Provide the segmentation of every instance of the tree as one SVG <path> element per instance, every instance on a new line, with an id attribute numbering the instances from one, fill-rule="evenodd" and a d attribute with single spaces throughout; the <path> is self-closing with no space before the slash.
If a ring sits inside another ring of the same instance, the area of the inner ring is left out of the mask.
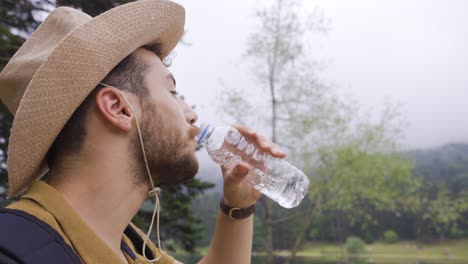
<path id="1" fill-rule="evenodd" d="M 439 236 L 440 240 L 443 241 L 447 233 L 453 233 L 457 232 L 459 223 L 463 218 L 462 213 L 467 210 L 466 194 L 460 197 L 453 197 L 445 184 L 440 184 L 437 189 L 435 198 L 431 199 L 427 196 L 422 196 L 420 207 L 420 214 L 425 222 L 426 220 Z"/>
<path id="2" fill-rule="evenodd" d="M 0 7 L 0 69 L 2 69 L 24 41 L 26 37 L 34 31 L 40 23 L 42 16 L 56 6 L 65 5 L 80 9 L 89 14 L 95 16 L 113 7 L 133 1 L 127 0 L 83 0 L 77 1 L 73 0 L 59 0 L 55 1 L 49 0 L 5 0 Z M 179 185 L 169 186 L 164 187 L 161 199 L 162 210 L 161 215 L 161 222 L 165 225 L 161 232 L 162 237 L 173 241 L 185 250 L 192 251 L 204 228 L 200 226 L 200 220 L 194 216 L 190 209 L 191 200 L 215 185 L 209 183 L 193 179 Z M 0 205 L 5 206 L 10 202 L 5 199 L 7 186 L 7 169 L 6 165 L 8 141 L 13 118 L 4 105 L 0 103 Z M 148 220 L 151 216 L 147 211 L 153 211 L 150 203 L 142 208 L 134 220 L 145 227 L 143 219 Z"/>
<path id="3" fill-rule="evenodd" d="M 81 9 L 84 12 L 94 17 L 116 6 L 135 1 L 136 0 L 78 0 L 57 0 L 57 6 L 69 6 Z"/>
<path id="4" fill-rule="evenodd" d="M 438 189 L 436 199 L 429 201 L 427 211 L 423 216 L 423 218 L 431 223 L 435 229 L 438 234 L 440 234 L 440 239 L 443 240 L 444 238 L 444 234 L 449 230 L 456 227 L 457 221 L 461 216 L 457 209 L 456 199 L 455 201 L 450 198 L 448 190 L 445 185 L 441 185 Z"/>
<path id="5" fill-rule="evenodd" d="M 6 65 L 9 60 L 24 41 L 24 36 L 29 34 L 39 25 L 39 21 L 34 17 L 37 12 L 44 11 L 48 1 L 36 1 L 32 2 L 28 0 L 7 0 L 2 2 L 0 9 L 0 71 Z M 13 117 L 2 102 L 0 105 L 0 205 L 5 205 L 9 202 L 6 201 L 7 177 L 7 149 Z"/>
<path id="6" fill-rule="evenodd" d="M 307 231 L 312 225 L 314 216 L 322 212 L 336 212 L 338 220 L 347 221 L 350 225 L 358 224 L 364 229 L 370 225 L 376 224 L 378 212 L 400 212 L 405 208 L 410 208 L 418 190 L 419 182 L 412 174 L 412 167 L 410 162 L 397 151 L 395 141 L 397 137 L 393 134 L 399 130 L 394 127 L 395 119 L 399 116 L 392 111 L 391 107 L 387 107 L 378 122 L 374 124 L 367 119 L 360 120 L 353 111 L 354 118 L 349 117 L 345 123 L 347 126 L 339 125 L 338 133 L 334 134 L 335 129 L 322 128 L 322 133 L 325 133 L 324 144 L 315 149 L 306 147 L 296 148 L 296 156 L 300 157 L 301 153 L 310 164 L 305 164 L 313 168 L 309 193 L 309 199 L 314 202 L 307 215 L 302 229 L 298 232 L 296 240 L 291 250 L 290 262 L 294 258 L 297 251 L 303 243 Z M 320 129 L 315 128 L 302 134 L 299 138 L 307 141 L 309 138 L 317 138 L 317 133 Z M 343 243 L 346 235 L 342 234 L 340 239 Z M 307 133 L 312 133 L 311 137 Z"/>
<path id="7" fill-rule="evenodd" d="M 427 150 L 419 150 L 408 152 L 407 155 L 414 159 L 416 166 L 414 172 L 421 180 L 422 184 L 419 193 L 419 197 L 417 205 L 417 211 L 409 216 L 413 223 L 415 231 L 414 238 L 423 239 L 431 239 L 438 236 L 441 241 L 446 237 L 458 237 L 463 235 L 468 225 L 466 214 L 468 210 L 468 201 L 467 197 L 468 193 L 468 145 L 464 144 L 449 144 L 441 147 Z"/>
<path id="8" fill-rule="evenodd" d="M 286 225 L 295 239 L 290 247 L 291 253 L 288 263 L 293 261 L 309 230 L 315 217 L 322 212 L 333 211 L 363 226 L 375 222 L 374 213 L 378 211 L 390 210 L 395 212 L 410 201 L 399 198 L 413 195 L 419 183 L 412 176 L 410 163 L 398 153 L 398 145 L 396 141 L 400 134 L 403 120 L 399 105 L 387 104 L 377 122 L 372 122 L 370 116 L 363 114 L 357 102 L 336 96 L 330 87 L 323 84 L 317 76 L 321 66 L 308 56 L 307 43 L 312 32 L 326 33 L 327 29 L 327 22 L 317 13 L 308 16 L 309 20 L 302 19 L 299 1 L 276 0 L 274 5 L 257 13 L 257 18 L 260 25 L 250 36 L 246 55 L 254 62 L 254 79 L 268 90 L 268 115 L 256 109 L 255 113 L 270 117 L 265 125 L 272 130 L 271 139 L 278 143 L 288 151 L 288 159 L 310 176 L 311 184 L 308 196 L 296 212 L 276 213 L 274 211 L 285 211 L 275 207 L 269 199 L 262 200 L 263 221 L 267 256 L 267 263 L 273 263 L 274 256 L 273 247 L 278 244 L 272 240 L 280 225 Z M 236 92 L 234 97 L 229 94 L 225 95 L 223 110 L 237 121 L 245 115 L 236 114 L 235 107 L 252 105 L 241 92 Z M 290 221 L 294 221 L 294 225 L 288 225 Z"/>
<path id="9" fill-rule="evenodd" d="M 202 182 L 195 179 L 191 179 L 182 184 L 174 185 L 170 185 L 162 187 L 161 198 L 161 211 L 160 220 L 164 227 L 160 233 L 165 247 L 173 251 L 177 248 L 181 248 L 186 251 L 190 252 L 194 252 L 196 244 L 203 236 L 202 235 L 206 228 L 212 228 L 201 226 L 202 222 L 198 214 L 191 211 L 191 205 L 193 200 L 200 196 L 208 189 L 214 186 L 212 183 Z M 149 200 L 142 207 L 135 218 L 140 224 L 141 229 L 147 229 L 152 217 L 154 202 Z M 156 240 L 155 233 L 153 233 L 151 239 Z M 166 243 L 171 240 L 173 243 Z M 213 208 L 217 208 L 216 204 Z M 215 221 L 216 217 L 212 219 Z"/>
<path id="10" fill-rule="evenodd" d="M 317 23 L 312 23 L 307 26 L 301 23 L 300 18 L 296 15 L 296 11 L 299 10 L 299 4 L 295 1 L 276 0 L 274 5 L 270 7 L 257 12 L 257 17 L 260 24 L 257 30 L 250 35 L 247 52 L 247 56 L 253 60 L 255 64 L 255 75 L 256 81 L 268 89 L 270 109 L 270 118 L 269 126 L 271 129 L 271 140 L 276 143 L 278 140 L 278 133 L 277 129 L 280 119 L 278 108 L 281 103 L 281 98 L 287 88 L 285 85 L 292 67 L 303 53 L 303 46 L 301 36 L 307 31 L 316 29 L 323 30 L 321 21 L 312 21 Z M 273 263 L 273 234 L 272 201 L 268 199 L 263 199 L 262 204 L 264 208 L 264 215 L 263 220 L 265 240 L 265 248 L 267 252 L 267 263 Z"/>

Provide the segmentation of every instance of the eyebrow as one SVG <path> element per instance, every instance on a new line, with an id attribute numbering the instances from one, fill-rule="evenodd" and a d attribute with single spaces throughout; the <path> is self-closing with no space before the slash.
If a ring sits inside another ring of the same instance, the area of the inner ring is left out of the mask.
<path id="1" fill-rule="evenodd" d="M 172 80 L 174 84 L 175 87 L 176 85 L 176 81 L 172 73 L 169 73 L 166 78 L 168 79 L 172 79 Z"/>

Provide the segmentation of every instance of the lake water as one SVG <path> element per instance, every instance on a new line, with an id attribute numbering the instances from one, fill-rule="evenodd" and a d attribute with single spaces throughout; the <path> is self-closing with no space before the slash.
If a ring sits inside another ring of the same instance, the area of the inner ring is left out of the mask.
<path id="1" fill-rule="evenodd" d="M 461 260 L 433 260 L 429 261 L 425 260 L 409 259 L 403 259 L 371 261 L 363 259 L 352 259 L 347 262 L 328 261 L 318 258 L 310 258 L 298 257 L 294 264 L 357 264 L 465 264 L 468 262 Z M 176 258 L 186 264 L 194 264 L 198 262 L 201 258 L 201 256 L 178 256 Z M 265 264 L 265 257 L 257 257 L 253 257 L 251 264 Z M 284 258 L 277 258 L 275 264 L 284 264 Z"/>

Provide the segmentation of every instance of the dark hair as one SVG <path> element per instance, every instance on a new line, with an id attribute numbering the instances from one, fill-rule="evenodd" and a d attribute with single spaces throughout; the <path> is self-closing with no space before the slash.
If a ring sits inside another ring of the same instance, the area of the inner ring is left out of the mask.
<path id="1" fill-rule="evenodd" d="M 96 95 L 104 86 L 98 85 L 85 99 L 72 115 L 51 146 L 46 156 L 47 161 L 49 168 L 52 168 L 60 156 L 75 153 L 79 151 L 83 145 L 86 133 L 87 114 L 94 102 Z M 141 98 L 148 96 L 149 92 L 145 82 L 144 75 L 147 66 L 135 53 L 131 53 L 116 66 L 111 71 L 101 82 L 115 87 L 121 90 L 128 91 L 136 95 Z M 152 50 L 159 58 L 160 55 L 153 46 Z"/>

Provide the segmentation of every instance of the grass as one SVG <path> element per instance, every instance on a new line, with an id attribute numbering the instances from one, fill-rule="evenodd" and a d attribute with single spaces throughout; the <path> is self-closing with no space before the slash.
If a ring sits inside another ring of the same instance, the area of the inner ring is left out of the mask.
<path id="1" fill-rule="evenodd" d="M 424 243 L 412 241 L 404 241 L 391 244 L 379 242 L 371 244 L 366 246 L 366 253 L 361 255 L 367 258 L 378 259 L 408 259 L 431 260 L 463 260 L 468 261 L 468 239 L 464 239 L 462 240 L 449 240 L 442 243 L 438 242 L 428 243 Z M 340 245 L 334 244 L 315 242 L 311 242 L 305 244 L 301 252 L 317 256 L 341 256 L 342 252 Z"/>
<path id="2" fill-rule="evenodd" d="M 447 240 L 442 243 L 438 242 L 428 243 L 424 243 L 413 241 L 403 241 L 392 244 L 377 242 L 366 246 L 366 253 L 359 256 L 368 259 L 370 263 L 405 263 L 411 260 L 435 262 L 440 263 L 444 263 L 448 260 L 453 260 L 449 263 L 468 263 L 468 239 L 460 240 Z M 298 257 L 307 257 L 330 261 L 336 261 L 342 259 L 342 247 L 338 244 L 318 242 L 309 242 L 304 244 L 303 248 L 297 254 Z M 290 251 L 276 251 L 276 256 L 288 256 Z M 208 248 L 199 248 L 196 252 L 204 256 L 207 252 Z M 260 256 L 264 256 L 266 252 L 253 252 L 253 255 Z"/>

